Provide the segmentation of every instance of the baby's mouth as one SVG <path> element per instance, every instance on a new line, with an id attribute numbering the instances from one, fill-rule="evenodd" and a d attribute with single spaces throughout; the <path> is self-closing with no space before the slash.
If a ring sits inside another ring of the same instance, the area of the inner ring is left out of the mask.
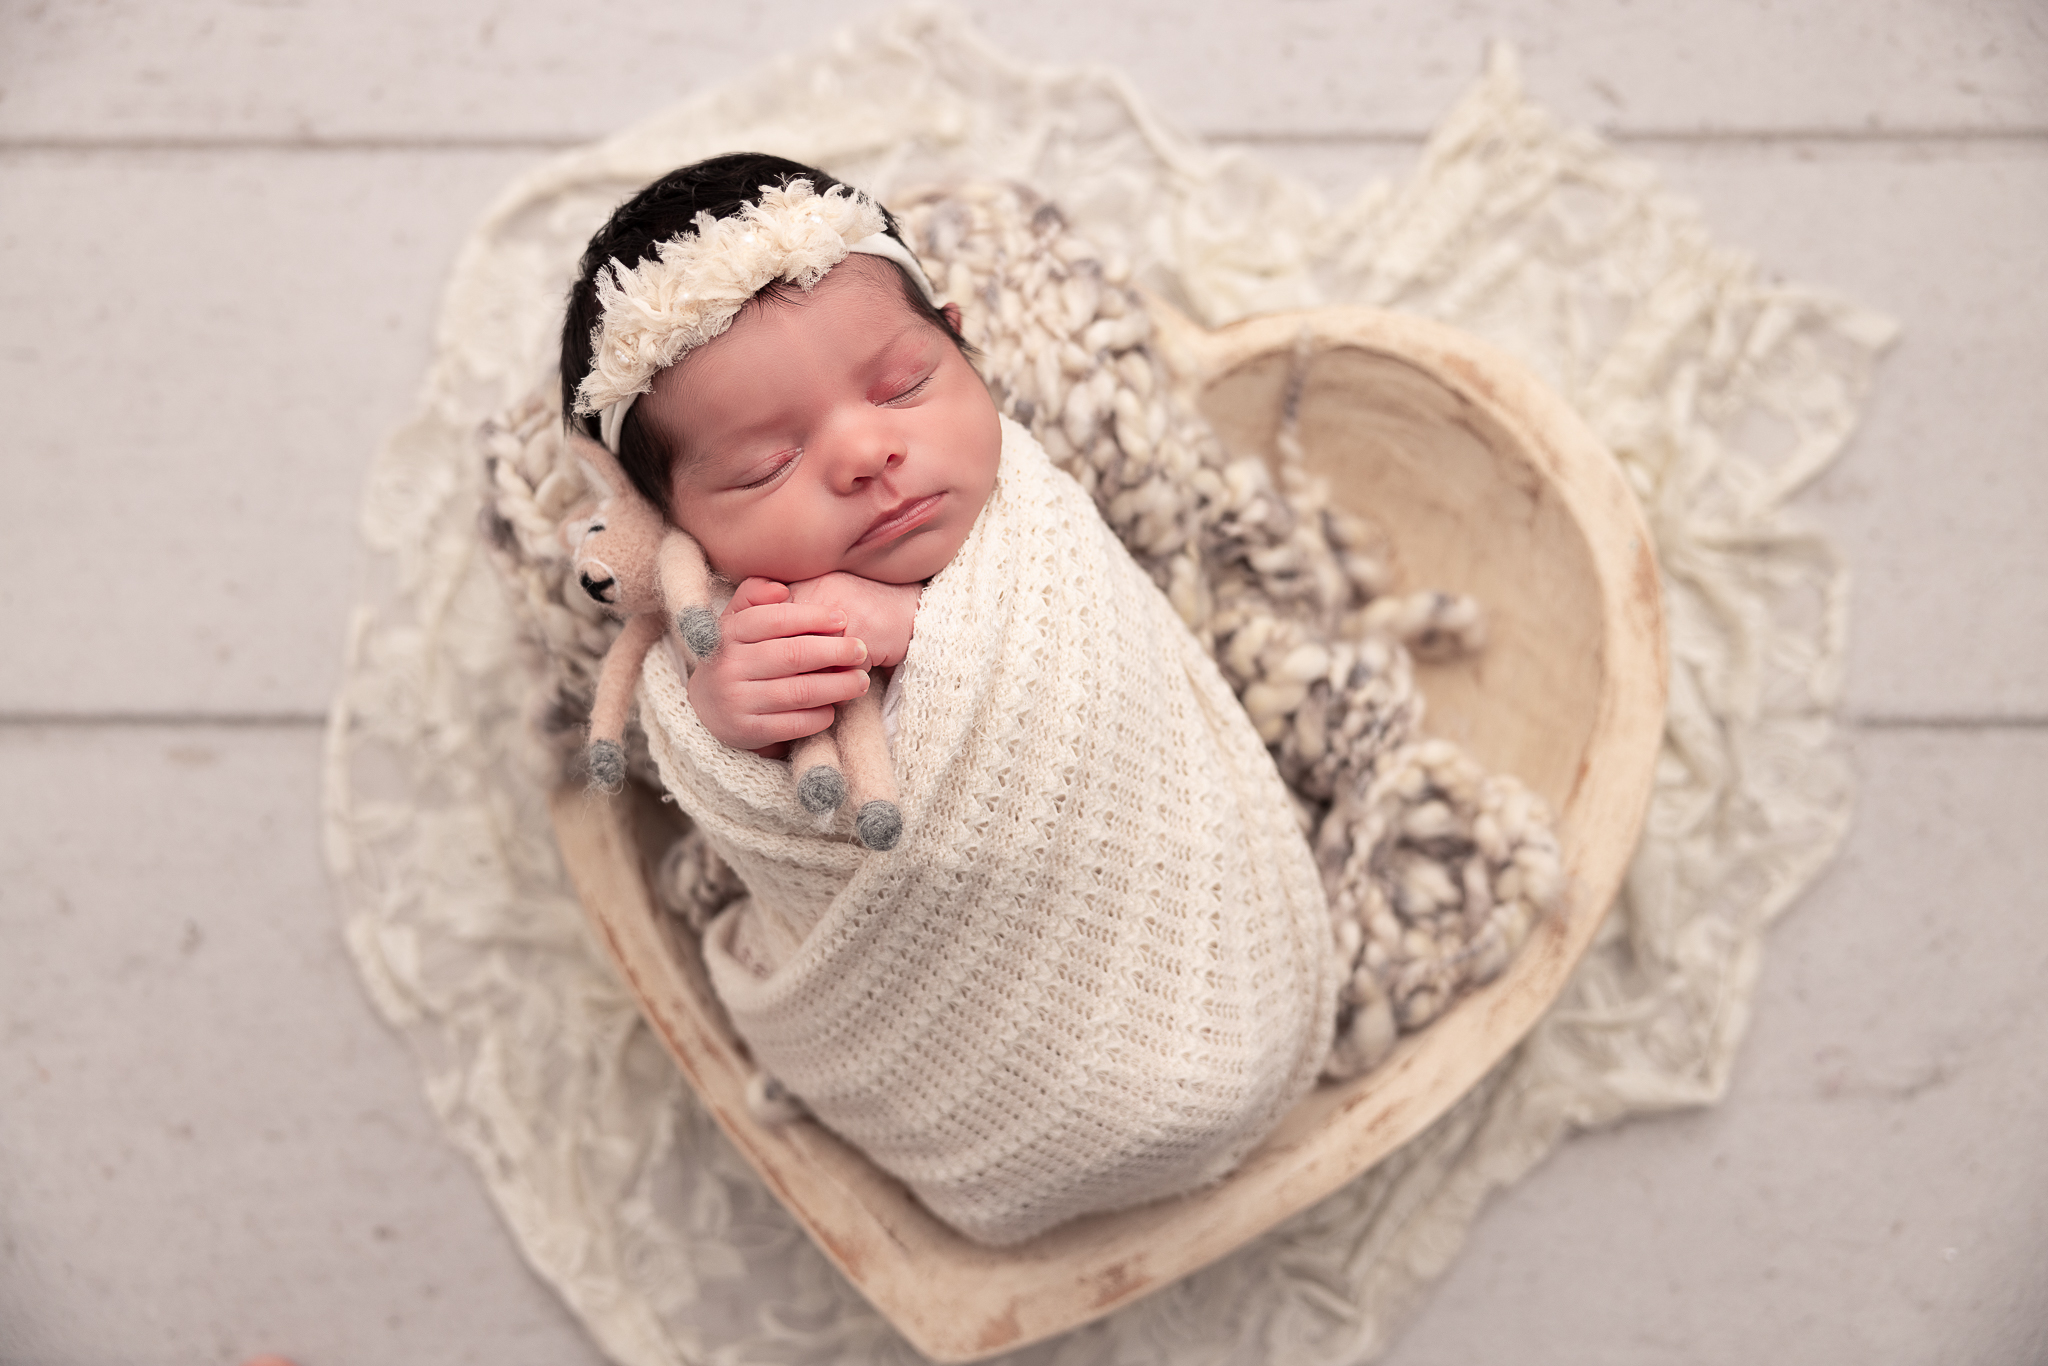
<path id="1" fill-rule="evenodd" d="M 920 499 L 910 500 L 886 511 L 870 526 L 854 544 L 856 548 L 885 541 L 912 530 L 935 515 L 943 498 L 943 494 L 934 494 Z"/>

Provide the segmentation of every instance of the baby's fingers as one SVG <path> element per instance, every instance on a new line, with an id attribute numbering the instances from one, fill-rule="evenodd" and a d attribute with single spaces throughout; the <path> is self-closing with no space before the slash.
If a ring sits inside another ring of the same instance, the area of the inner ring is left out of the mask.
<path id="1" fill-rule="evenodd" d="M 788 585 L 754 575 L 741 581 L 726 609 L 726 615 L 730 616 L 756 606 L 781 603 L 791 598 L 791 590 Z"/>
<path id="2" fill-rule="evenodd" d="M 788 742 L 816 734 L 830 726 L 836 718 L 835 708 L 828 706 L 822 708 L 777 713 L 751 718 L 746 730 L 747 738 L 740 746 L 767 758 L 783 758 Z"/>
<path id="3" fill-rule="evenodd" d="M 846 669 L 751 685 L 744 699 L 743 714 L 731 719 L 730 735 L 720 735 L 723 743 L 755 751 L 821 732 L 835 720 L 834 705 L 860 695 L 869 687 L 866 672 Z"/>
<path id="4" fill-rule="evenodd" d="M 842 610 L 820 604 L 781 603 L 757 606 L 726 616 L 724 630 L 728 639 L 741 644 L 751 644 L 791 637 L 838 636 L 846 628 L 847 616 Z"/>
<path id="5" fill-rule="evenodd" d="M 857 638 L 828 635 L 778 638 L 742 647 L 734 651 L 728 667 L 734 681 L 760 682 L 825 671 L 839 671 L 866 667 L 869 657 L 865 643 Z"/>
<path id="6" fill-rule="evenodd" d="M 870 686 L 867 671 L 849 668 L 828 670 L 766 680 L 754 685 L 750 708 L 765 719 L 771 716 L 792 714 L 834 705 L 864 695 Z M 821 725 L 808 730 L 800 730 L 774 738 L 787 739 L 824 729 Z"/>

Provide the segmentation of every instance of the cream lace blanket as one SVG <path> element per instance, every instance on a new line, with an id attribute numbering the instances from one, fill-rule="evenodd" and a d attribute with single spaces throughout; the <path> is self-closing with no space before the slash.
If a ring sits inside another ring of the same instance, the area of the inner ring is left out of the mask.
<path id="1" fill-rule="evenodd" d="M 1069 1218 L 1179 1193 L 1224 1175 L 1313 1084 L 1329 1044 L 1339 966 L 1321 883 L 1274 764 L 1215 665 L 1103 523 L 1089 497 L 1007 418 L 997 487 L 963 548 L 926 589 L 908 658 L 893 750 L 906 826 L 901 845 L 879 855 L 820 830 L 794 798 L 786 766 L 721 746 L 697 721 L 666 650 L 649 656 L 642 713 L 665 783 L 753 894 L 713 920 L 703 942 L 712 982 L 755 1059 L 826 1124 L 909 1185 L 938 1216 L 982 1242 L 1013 1244 Z M 736 941 L 770 946 L 800 937 L 795 953 L 762 975 Z"/>
<path id="2" fill-rule="evenodd" d="M 1734 1065 L 1768 923 L 1825 863 L 1846 824 L 1851 781 L 1831 736 L 1847 592 L 1841 564 L 1787 503 L 1843 446 L 1889 326 L 1852 304 L 1767 277 L 1663 188 L 1655 171 L 1535 108 L 1504 57 L 1447 116 L 1409 172 L 1340 204 L 1252 159 L 1219 154 L 1163 128 L 1115 73 L 1024 67 L 993 51 L 956 16 L 919 8 L 864 20 L 856 31 L 521 176 L 481 221 L 454 268 L 419 415 L 379 453 L 362 519 L 381 574 L 353 626 L 347 680 L 333 713 L 327 798 L 329 859 L 347 902 L 347 936 L 373 1000 L 416 1049 L 429 1098 L 451 1140 L 470 1156 L 524 1253 L 620 1363 L 910 1363 L 915 1357 L 829 1265 L 716 1131 L 591 945 L 553 849 L 545 802 L 556 761 L 532 745 L 526 662 L 504 591 L 478 545 L 477 428 L 547 376 L 563 294 L 581 246 L 617 201 L 665 169 L 741 146 L 821 164 L 889 200 L 919 183 L 1011 175 L 1049 196 L 1099 245 L 1212 324 L 1257 310 L 1346 301 L 1410 309 L 1480 332 L 1542 372 L 1623 459 L 1660 548 L 1674 667 L 1670 728 L 1642 849 L 1613 919 L 1550 1018 L 1467 1099 L 1391 1160 L 1235 1255 L 1074 1335 L 1018 1353 L 1012 1364 L 1355 1363 L 1378 1352 L 1456 1252 L 1487 1193 L 1516 1180 L 1576 1128 L 1718 1099 Z"/>

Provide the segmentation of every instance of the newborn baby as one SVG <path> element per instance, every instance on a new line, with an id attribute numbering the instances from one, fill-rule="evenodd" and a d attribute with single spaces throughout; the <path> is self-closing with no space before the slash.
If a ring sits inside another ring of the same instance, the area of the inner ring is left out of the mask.
<path id="1" fill-rule="evenodd" d="M 685 677 L 675 654 L 649 655 L 642 714 L 665 784 L 750 891 L 707 928 L 703 950 L 714 986 L 757 1064 L 962 1233 L 992 1244 L 1016 1243 L 1069 1218 L 1180 1193 L 1226 1174 L 1313 1083 L 1329 1047 L 1339 971 L 1322 887 L 1272 760 L 1213 664 L 1076 486 L 1022 429 L 1000 418 L 960 339 L 958 304 L 940 304 L 885 212 L 819 171 L 775 158 L 737 155 L 675 171 L 621 207 L 587 253 L 564 333 L 563 390 L 644 495 L 699 541 L 712 568 L 736 586 L 715 653 Z M 903 838 L 888 854 L 866 850 L 800 807 L 778 747 L 830 724 L 833 706 L 866 690 L 866 668 L 890 665 Z"/>

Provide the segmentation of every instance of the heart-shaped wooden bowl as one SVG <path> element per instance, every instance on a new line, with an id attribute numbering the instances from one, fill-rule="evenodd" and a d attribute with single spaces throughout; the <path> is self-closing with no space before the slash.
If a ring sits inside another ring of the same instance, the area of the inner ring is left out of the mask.
<path id="1" fill-rule="evenodd" d="M 1560 991 L 1611 902 L 1637 841 L 1662 730 L 1667 671 L 1657 567 L 1646 530 L 1618 466 L 1572 411 L 1506 354 L 1448 327 L 1398 315 L 1345 307 L 1252 318 L 1210 334 L 1159 308 L 1159 347 L 1177 373 L 1198 383 L 1205 412 L 1235 451 L 1271 451 L 1301 338 L 1310 348 L 1297 411 L 1306 457 L 1341 502 L 1371 517 L 1388 533 L 1401 586 L 1472 593 L 1487 611 L 1488 645 L 1475 658 L 1417 669 L 1432 732 L 1463 742 L 1487 767 L 1517 774 L 1557 811 L 1568 881 L 1564 913 L 1539 926 L 1513 965 L 1354 1082 L 1316 1089 L 1226 1181 L 1185 1197 L 1069 1223 L 1016 1248 L 988 1250 L 938 1222 L 898 1183 L 812 1121 L 765 1128 L 745 1105 L 746 1056 L 710 989 L 695 941 L 653 903 L 646 871 L 676 834 L 675 815 L 645 792 L 605 800 L 567 789 L 555 798 L 554 819 L 565 860 L 597 936 L 657 1032 L 728 1135 L 835 1264 L 920 1351 L 941 1362 L 970 1361 L 1071 1329 L 1215 1260 L 1357 1176 L 1431 1123 L 1523 1037 Z"/>

